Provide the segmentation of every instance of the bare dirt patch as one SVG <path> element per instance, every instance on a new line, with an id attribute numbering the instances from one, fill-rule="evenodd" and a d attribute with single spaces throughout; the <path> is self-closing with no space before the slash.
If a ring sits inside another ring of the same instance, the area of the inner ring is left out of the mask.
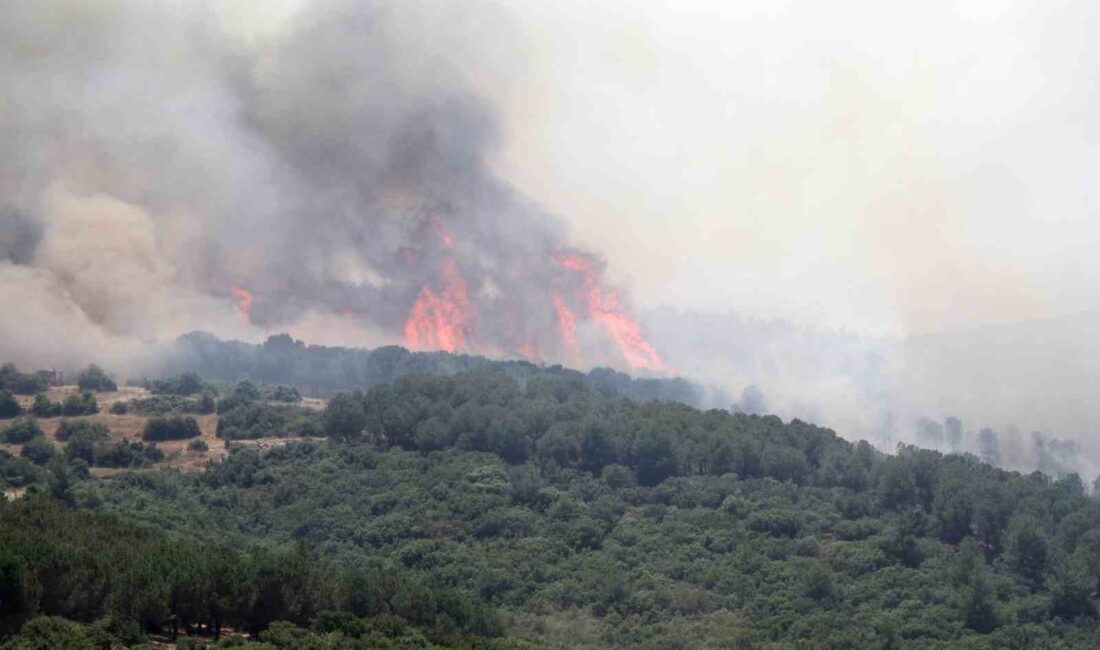
<path id="1" fill-rule="evenodd" d="M 21 498 L 26 493 L 27 487 L 17 487 L 15 488 L 7 488 L 3 490 L 3 495 L 7 500 L 12 501 Z"/>
<path id="2" fill-rule="evenodd" d="M 315 410 L 324 410 L 327 404 L 327 400 L 316 398 L 303 398 L 300 403 L 301 406 Z"/>

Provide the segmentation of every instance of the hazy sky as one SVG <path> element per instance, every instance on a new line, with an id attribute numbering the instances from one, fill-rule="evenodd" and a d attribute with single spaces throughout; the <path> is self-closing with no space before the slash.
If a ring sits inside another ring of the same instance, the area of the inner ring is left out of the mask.
<path id="1" fill-rule="evenodd" d="M 521 28 L 525 65 L 509 81 L 500 105 L 508 127 L 498 166 L 500 173 L 573 222 L 577 238 L 607 253 L 611 273 L 632 289 L 635 303 L 725 310 L 861 331 L 913 333 L 1064 314 L 1098 307 L 1099 266 L 1094 255 L 1100 236 L 1100 93 L 1100 4 L 1093 2 L 1028 3 L 952 2 L 537 2 L 505 3 Z"/>
<path id="2" fill-rule="evenodd" d="M 807 0 L 762 2 L 515 0 L 499 3 L 519 31 L 500 35 L 495 55 L 505 58 L 490 83 L 506 126 L 496 169 L 502 175 L 572 222 L 577 240 L 606 252 L 612 276 L 632 289 L 634 303 L 739 312 L 867 332 L 923 332 L 1067 314 L 1099 307 L 1100 264 L 1093 259 L 1100 233 L 1100 78 L 1100 5 L 1094 2 L 954 2 L 886 3 L 858 0 L 824 3 Z M 244 31 L 272 30 L 306 0 L 283 0 L 257 10 L 232 2 L 221 10 Z"/>

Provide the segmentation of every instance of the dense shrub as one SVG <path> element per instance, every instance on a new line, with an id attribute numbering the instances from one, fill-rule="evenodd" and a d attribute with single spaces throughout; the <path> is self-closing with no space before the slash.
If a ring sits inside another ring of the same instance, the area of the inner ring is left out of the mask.
<path id="1" fill-rule="evenodd" d="M 317 435 L 321 430 L 322 412 L 288 405 L 271 405 L 260 402 L 237 402 L 231 410 L 222 412 L 218 419 L 216 434 L 220 438 L 227 440 L 252 439 L 264 437 L 303 436 Z"/>
<path id="2" fill-rule="evenodd" d="M 92 364 L 78 374 L 77 386 L 83 391 L 110 392 L 117 391 L 117 384 L 98 365 Z"/>
<path id="3" fill-rule="evenodd" d="M 301 394 L 296 387 L 284 385 L 270 385 L 266 384 L 261 386 L 261 393 L 262 399 L 279 402 L 290 403 L 296 403 L 302 400 Z"/>
<path id="4" fill-rule="evenodd" d="M 265 389 L 273 388 L 275 392 L 268 395 L 279 394 L 282 399 L 274 401 L 293 402 L 300 401 L 300 396 L 295 388 L 259 386 L 247 381 L 242 381 L 237 384 L 226 398 L 217 401 L 218 420 L 216 435 L 226 440 L 247 439 L 293 435 L 318 435 L 321 431 L 322 412 L 287 404 L 272 404 L 262 401 Z"/>
<path id="5" fill-rule="evenodd" d="M 74 434 L 81 433 L 86 433 L 94 439 L 106 439 L 109 435 L 109 430 L 107 426 L 101 423 L 84 420 L 74 420 L 62 419 L 59 423 L 55 435 L 56 438 L 61 441 L 68 441 Z"/>
<path id="6" fill-rule="evenodd" d="M 94 393 L 89 391 L 85 391 L 79 394 L 70 394 L 62 401 L 62 415 L 72 416 L 83 415 L 91 415 L 98 412 L 98 405 Z"/>
<path id="7" fill-rule="evenodd" d="M 128 404 L 124 401 L 119 400 L 111 404 L 109 411 L 112 414 L 119 415 L 123 415 L 127 414 L 130 410 Z"/>
<path id="8" fill-rule="evenodd" d="M 129 467 L 138 468 L 147 466 L 164 460 L 164 453 L 154 444 L 146 444 L 140 441 L 130 441 L 125 440 L 115 443 L 101 442 L 94 445 L 93 460 L 89 463 L 94 466 L 104 467 L 125 468 Z"/>
<path id="9" fill-rule="evenodd" d="M 10 391 L 6 390 L 0 390 L 0 419 L 14 418 L 22 414 L 22 409 L 18 402 Z"/>
<path id="10" fill-rule="evenodd" d="M 9 443 L 14 444 L 22 444 L 27 442 L 36 437 L 43 436 L 43 431 L 35 419 L 30 417 L 21 417 L 12 421 L 10 425 L 3 431 L 4 440 Z"/>
<path id="11" fill-rule="evenodd" d="M 170 378 L 159 380 L 155 380 L 149 383 L 149 389 L 151 393 L 158 395 L 166 395 L 189 396 L 196 394 L 204 390 L 204 384 L 200 376 L 192 372 L 185 372 Z"/>
<path id="12" fill-rule="evenodd" d="M 109 649 L 113 646 L 114 637 L 101 626 L 93 625 L 84 625 L 56 616 L 38 616 L 28 621 L 23 625 L 18 638 L 5 645 L 4 650 L 90 650 Z"/>
<path id="13" fill-rule="evenodd" d="M 22 395 L 29 395 L 44 392 L 48 387 L 48 380 L 34 373 L 21 373 L 14 364 L 6 363 L 0 366 L 0 389 Z"/>
<path id="14" fill-rule="evenodd" d="M 149 419 L 144 427 L 143 439 L 147 441 L 179 440 L 197 437 L 202 434 L 197 422 L 193 417 L 181 416 L 172 416 L 170 417 L 158 417 Z"/>
<path id="15" fill-rule="evenodd" d="M 259 650 L 325 650 L 339 648 L 413 648 L 442 647 L 428 641 L 427 635 L 449 647 L 505 648 L 484 637 L 500 635 L 500 625 L 493 609 L 461 590 L 423 585 L 413 577 L 397 576 L 364 566 L 351 567 L 316 556 L 303 546 L 296 550 L 273 549 L 257 543 L 242 549 L 173 536 L 155 527 L 141 526 L 38 496 L 18 503 L 0 503 L 0 573 L 4 596 L 0 632 L 5 638 L 4 650 L 97 650 L 118 647 L 143 647 L 142 630 L 158 630 L 169 636 L 179 633 L 179 648 L 255 648 Z M 184 637 L 182 633 L 202 625 L 216 636 L 228 625 L 261 639 L 255 644 L 235 635 L 216 643 L 212 637 Z M 166 488 L 164 481 L 130 474 L 121 481 L 136 488 Z"/>
<path id="16" fill-rule="evenodd" d="M 37 436 L 25 443 L 21 451 L 21 456 L 40 466 L 44 466 L 56 455 L 57 451 L 53 443 L 42 436 Z"/>
<path id="17" fill-rule="evenodd" d="M 206 391 L 196 398 L 190 398 L 172 394 L 154 395 L 150 397 L 131 400 L 128 410 L 145 415 L 196 414 L 208 414 L 215 411 L 215 401 L 213 395 Z"/>
<path id="18" fill-rule="evenodd" d="M 43 470 L 25 457 L 15 457 L 6 451 L 0 450 L 0 483 L 12 487 L 22 487 L 41 482 L 45 476 Z"/>
<path id="19" fill-rule="evenodd" d="M 38 394 L 35 397 L 31 410 L 32 414 L 38 417 L 47 418 L 62 415 L 63 408 L 61 403 L 50 400 L 43 394 Z"/>
<path id="20" fill-rule="evenodd" d="M 63 401 L 61 405 L 61 414 L 67 416 L 90 415 L 94 414 L 98 412 L 98 405 L 94 394 L 89 391 L 84 391 L 79 394 L 69 394 Z"/>
<path id="21" fill-rule="evenodd" d="M 73 433 L 68 439 L 67 443 L 64 450 L 64 454 L 67 459 L 80 459 L 90 465 L 95 465 L 95 448 L 97 443 L 105 439 L 97 437 L 90 431 L 79 431 Z"/>

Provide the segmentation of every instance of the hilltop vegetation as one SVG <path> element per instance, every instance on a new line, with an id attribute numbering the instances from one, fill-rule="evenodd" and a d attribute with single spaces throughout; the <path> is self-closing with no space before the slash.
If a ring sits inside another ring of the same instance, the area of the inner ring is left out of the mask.
<path id="1" fill-rule="evenodd" d="M 254 635 L 256 648 L 633 646 L 659 648 L 1091 648 L 1100 646 L 1096 599 L 1100 580 L 1100 506 L 1077 476 L 1022 475 L 993 468 L 974 457 L 902 447 L 892 456 L 805 423 L 606 395 L 590 377 L 556 370 L 515 372 L 505 365 L 448 375 L 409 375 L 366 391 L 339 394 L 313 419 L 310 439 L 258 451 L 238 446 L 200 473 L 150 469 L 84 482 L 63 453 L 45 462 L 26 499 L 0 506 L 0 576 L 5 576 L 3 626 L 17 649 L 48 633 L 95 639 L 138 644 L 144 634 L 180 635 L 181 647 L 202 647 L 227 630 L 221 644 L 240 644 L 240 631 Z M 285 435 L 286 405 L 256 399 L 247 386 L 231 392 L 222 418 L 245 405 L 273 435 Z"/>
<path id="2" fill-rule="evenodd" d="M 542 367 L 526 361 L 498 361 L 479 356 L 441 352 L 411 352 L 398 346 L 387 346 L 374 349 L 350 348 L 307 345 L 284 334 L 269 337 L 263 344 L 251 344 L 238 341 L 222 341 L 209 333 L 193 332 L 179 338 L 160 360 L 161 374 L 197 373 L 210 380 L 233 383 L 243 379 L 275 385 L 294 386 L 309 395 L 329 396 L 339 391 L 370 388 L 412 374 L 452 375 L 480 369 L 506 373 L 522 381 L 531 376 L 551 374 L 571 378 L 587 378 L 599 392 L 643 401 L 656 400 L 675 401 L 692 405 L 703 405 L 710 400 L 702 388 L 683 379 L 636 378 L 605 368 L 594 369 L 586 375 L 560 366 Z M 714 401 L 723 404 L 730 402 L 723 395 Z"/>

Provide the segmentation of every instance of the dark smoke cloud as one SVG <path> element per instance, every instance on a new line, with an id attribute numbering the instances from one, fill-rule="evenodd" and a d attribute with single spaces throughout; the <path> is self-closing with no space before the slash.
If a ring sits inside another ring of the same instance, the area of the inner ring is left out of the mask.
<path id="1" fill-rule="evenodd" d="M 136 0 L 79 3 L 19 1 L 0 5 L 1 155 L 5 168 L 0 187 L 0 299 L 38 302 L 39 311 L 79 313 L 77 321 L 44 328 L 28 318 L 4 317 L 0 355 L 11 358 L 79 357 L 87 338 L 68 331 L 79 323 L 123 347 L 139 340 L 167 338 L 192 328 L 254 338 L 260 331 L 291 328 L 299 337 L 349 327 L 366 334 L 360 343 L 394 340 L 422 287 L 438 282 L 448 263 L 458 267 L 470 302 L 469 343 L 476 351 L 511 354 L 523 346 L 552 358 L 561 354 L 550 292 L 571 281 L 552 260 L 568 244 L 563 224 L 492 175 L 485 165 L 501 139 L 490 96 L 519 55 L 505 17 L 485 3 L 315 1 L 276 35 L 250 41 L 226 32 L 207 4 Z M 234 310 L 234 286 L 253 294 L 249 321 Z M 51 288 L 29 293 L 28 282 Z"/>

